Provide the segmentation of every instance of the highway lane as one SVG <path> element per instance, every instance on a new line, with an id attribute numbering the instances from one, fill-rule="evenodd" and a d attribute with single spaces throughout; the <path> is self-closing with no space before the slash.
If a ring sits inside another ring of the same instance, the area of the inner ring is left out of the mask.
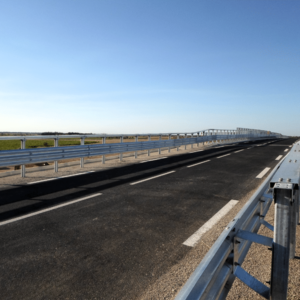
<path id="1" fill-rule="evenodd" d="M 2 222 L 52 208 L 56 205 L 70 204 L 0 226 L 1 243 L 1 292 L 4 299 L 137 299 L 141 292 L 181 259 L 191 248 L 182 244 L 189 237 L 232 199 L 238 200 L 261 183 L 264 178 L 256 178 L 258 174 L 267 167 L 272 168 L 278 163 L 277 156 L 286 154 L 284 145 L 291 145 L 294 140 L 290 139 L 257 147 L 255 143 L 230 146 L 144 163 L 138 163 L 104 172 L 97 172 L 75 177 L 0 190 L 0 217 Z M 88 196 L 92 197 L 71 204 L 70 200 L 79 200 Z"/>
<path id="2" fill-rule="evenodd" d="M 167 159 L 153 161 L 151 158 L 149 162 L 143 164 L 135 163 L 108 170 L 85 174 L 80 176 L 62 178 L 59 180 L 43 181 L 37 184 L 32 184 L 32 186 L 26 186 L 16 183 L 13 189 L 10 187 L 0 189 L 1 195 L 0 221 L 15 216 L 26 213 L 31 211 L 74 199 L 74 197 L 84 197 L 87 193 L 92 193 L 93 189 L 86 191 L 81 186 L 88 182 L 90 187 L 94 186 L 91 183 L 95 182 L 96 192 L 99 191 L 100 184 L 103 189 L 123 184 L 131 180 L 136 180 L 157 175 L 172 169 L 198 162 L 228 153 L 245 147 L 245 145 L 250 145 L 253 143 L 245 144 L 240 144 L 218 148 L 211 148 L 201 152 L 196 151 L 191 153 L 168 157 Z M 36 196 L 47 195 L 47 201 L 33 200 Z M 28 184 L 32 183 L 32 179 L 28 178 Z"/>

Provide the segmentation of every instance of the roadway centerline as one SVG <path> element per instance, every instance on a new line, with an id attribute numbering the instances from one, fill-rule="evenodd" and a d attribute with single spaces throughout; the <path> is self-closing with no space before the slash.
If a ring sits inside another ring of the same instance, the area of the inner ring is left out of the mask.
<path id="1" fill-rule="evenodd" d="M 266 168 L 260 173 L 256 176 L 256 178 L 260 178 L 264 177 L 264 176 L 271 168 L 268 167 Z"/>
<path id="2" fill-rule="evenodd" d="M 210 229 L 224 216 L 240 201 L 237 200 L 231 200 L 220 210 L 210 219 L 201 227 L 191 236 L 182 244 L 190 247 L 194 247 L 199 241 L 204 234 Z"/>
<path id="3" fill-rule="evenodd" d="M 70 177 L 77 176 L 81 175 L 96 172 L 94 171 L 90 171 L 86 172 L 80 173 L 75 174 L 62 176 L 53 178 L 46 179 L 32 182 L 26 183 L 29 184 L 33 184 L 43 182 L 56 180 L 58 179 Z"/>
<path id="4" fill-rule="evenodd" d="M 200 162 L 186 167 L 188 167 L 188 168 L 198 165 L 211 161 L 209 160 L 201 162 Z"/>
<path id="5" fill-rule="evenodd" d="M 284 155 L 280 155 L 274 160 L 280 160 L 283 156 Z"/>
<path id="6" fill-rule="evenodd" d="M 284 152 L 290 151 L 289 150 L 289 149 L 285 149 Z"/>
<path id="7" fill-rule="evenodd" d="M 19 217 L 11 219 L 6 221 L 0 222 L 0 226 L 2 226 L 11 223 L 27 218 L 40 214 L 60 208 L 66 206 L 79 202 L 85 200 L 98 196 L 102 195 L 102 193 L 99 193 L 95 194 L 78 199 L 61 204 L 45 209 L 32 213 Z"/>
<path id="8" fill-rule="evenodd" d="M 140 162 L 140 163 L 144 163 L 158 160 L 162 159 L 166 159 L 168 157 L 160 157 L 162 158 L 158 158 L 150 160 Z"/>
<path id="9" fill-rule="evenodd" d="M 220 158 L 231 155 L 232 154 L 228 154 L 221 156 L 218 157 L 216 158 Z"/>
<path id="10" fill-rule="evenodd" d="M 175 172 L 176 171 L 172 171 L 162 174 L 152 177 L 139 181 L 132 183 L 129 184 L 132 185 L 133 185 L 143 182 L 157 178 L 163 176 L 170 174 Z"/>

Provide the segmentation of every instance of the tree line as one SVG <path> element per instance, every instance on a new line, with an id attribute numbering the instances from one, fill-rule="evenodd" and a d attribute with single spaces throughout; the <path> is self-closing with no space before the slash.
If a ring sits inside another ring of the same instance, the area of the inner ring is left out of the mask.
<path id="1" fill-rule="evenodd" d="M 90 135 L 93 133 L 87 133 L 71 132 L 64 133 L 60 132 L 42 132 L 41 135 Z"/>

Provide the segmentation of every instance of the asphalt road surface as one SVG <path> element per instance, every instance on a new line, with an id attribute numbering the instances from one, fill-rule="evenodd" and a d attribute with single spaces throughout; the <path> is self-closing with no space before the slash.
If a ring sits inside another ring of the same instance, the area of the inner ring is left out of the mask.
<path id="1" fill-rule="evenodd" d="M 174 156 L 154 161 L 134 163 L 116 168 L 53 181 L 37 182 L 0 190 L 0 223 L 1 299 L 138 299 L 142 292 L 183 258 L 192 248 L 182 244 L 231 200 L 239 200 L 250 191 L 257 188 L 282 156 L 288 152 L 295 139 L 287 139 L 278 141 L 262 141 L 254 143 L 243 143 L 196 152 Z"/>

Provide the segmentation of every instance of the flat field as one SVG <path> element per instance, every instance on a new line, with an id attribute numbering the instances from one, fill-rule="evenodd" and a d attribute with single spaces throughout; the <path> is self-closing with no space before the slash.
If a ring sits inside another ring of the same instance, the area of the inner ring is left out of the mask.
<path id="1" fill-rule="evenodd" d="M 31 148 L 38 148 L 53 147 L 54 145 L 54 140 L 50 139 L 42 139 L 40 140 L 27 140 L 26 143 L 26 148 L 30 149 Z M 21 142 L 18 140 L 1 140 L 0 143 L 0 150 L 13 150 L 20 149 L 21 147 Z M 65 140 L 61 139 L 63 140 L 59 140 L 59 146 L 71 146 L 80 145 L 80 140 L 76 139 L 76 140 L 71 139 Z M 98 141 L 85 141 L 85 144 L 93 144 L 98 143 Z"/>
<path id="2" fill-rule="evenodd" d="M 26 147 L 27 149 L 34 148 L 38 148 L 53 147 L 54 145 L 54 140 L 52 139 L 43 139 L 39 140 L 26 140 Z M 21 144 L 20 140 L 0 140 L 0 151 L 3 150 L 16 150 L 21 148 Z M 73 146 L 80 145 L 80 139 L 59 139 L 59 146 Z M 88 138 L 84 141 L 86 145 L 93 144 L 102 144 L 102 138 Z M 119 143 L 121 139 L 117 138 L 106 138 L 106 143 Z M 133 142 L 136 140 L 133 138 L 127 138 L 122 141 L 125 142 Z M 141 137 L 140 136 L 139 141 L 146 141 L 149 139 L 146 137 Z M 158 137 L 151 137 L 151 140 L 157 140 L 160 138 Z M 162 139 L 166 139 L 164 136 Z"/>

